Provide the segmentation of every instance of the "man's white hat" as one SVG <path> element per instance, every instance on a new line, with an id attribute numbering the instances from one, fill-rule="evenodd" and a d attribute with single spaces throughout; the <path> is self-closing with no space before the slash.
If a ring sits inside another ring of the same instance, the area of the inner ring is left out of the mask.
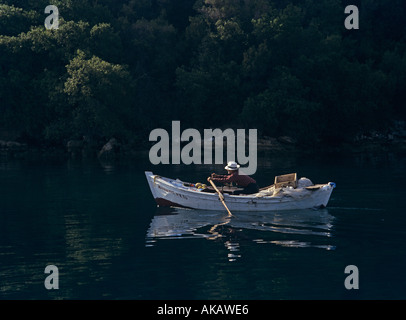
<path id="1" fill-rule="evenodd" d="M 229 161 L 226 167 L 224 168 L 227 170 L 236 170 L 241 167 L 240 166 L 239 164 L 238 164 L 234 161 Z"/>

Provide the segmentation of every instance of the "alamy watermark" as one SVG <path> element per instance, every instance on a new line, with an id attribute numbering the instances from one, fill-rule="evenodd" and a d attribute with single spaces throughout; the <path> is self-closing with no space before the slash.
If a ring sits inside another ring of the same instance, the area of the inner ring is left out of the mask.
<path id="1" fill-rule="evenodd" d="M 346 278 L 344 282 L 344 285 L 347 290 L 358 289 L 359 289 L 359 271 L 357 266 L 353 265 L 347 265 L 344 271 L 345 274 L 349 274 Z"/>
<path id="2" fill-rule="evenodd" d="M 171 136 L 165 129 L 159 128 L 152 130 L 149 136 L 149 141 L 157 141 L 157 143 L 150 148 L 149 155 L 150 162 L 155 165 L 160 164 L 209 164 L 213 164 L 213 150 L 215 151 L 214 164 L 223 164 L 228 161 L 237 161 L 241 166 L 248 165 L 245 167 L 241 168 L 241 172 L 248 175 L 254 174 L 257 169 L 257 129 L 249 129 L 247 138 L 245 129 L 226 129 L 223 131 L 220 129 L 203 129 L 203 138 L 197 129 L 190 128 L 186 129 L 181 132 L 180 125 L 180 121 L 172 121 L 172 128 Z M 226 152 L 228 160 L 224 161 L 223 154 L 223 150 L 225 139 L 227 148 Z M 246 142 L 248 142 L 248 157 L 246 154 Z M 181 148 L 182 142 L 188 143 Z M 202 150 L 203 152 L 203 162 L 202 159 Z"/>
<path id="3" fill-rule="evenodd" d="M 359 11 L 357 6 L 353 5 L 349 5 L 345 8 L 344 12 L 345 14 L 349 14 L 346 18 L 344 22 L 344 25 L 347 30 L 355 29 L 359 29 Z"/>
<path id="4" fill-rule="evenodd" d="M 49 14 L 51 15 L 47 16 L 44 22 L 45 28 L 49 30 L 52 29 L 58 29 L 59 27 L 59 11 L 56 5 L 49 5 L 45 8 L 44 13 Z"/>
<path id="5" fill-rule="evenodd" d="M 44 271 L 45 274 L 51 274 L 45 278 L 44 285 L 47 290 L 58 289 L 59 289 L 59 271 L 57 266 L 53 265 L 47 265 Z"/>

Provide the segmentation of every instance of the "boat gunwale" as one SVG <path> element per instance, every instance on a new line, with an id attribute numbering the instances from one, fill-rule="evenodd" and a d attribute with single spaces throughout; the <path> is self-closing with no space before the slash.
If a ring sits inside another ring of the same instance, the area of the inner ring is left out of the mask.
<path id="1" fill-rule="evenodd" d="M 167 181 L 168 180 L 176 182 L 185 183 L 189 183 L 191 182 L 181 181 L 183 180 L 169 178 L 158 175 L 153 174 L 149 177 L 154 177 L 152 176 L 158 177 L 154 179 L 160 179 L 165 185 L 170 186 L 175 189 L 185 191 L 183 192 L 188 192 L 191 194 L 197 195 L 201 195 L 218 198 L 218 194 L 216 193 L 212 193 L 201 191 L 196 191 L 199 189 L 194 190 L 188 187 L 180 187 L 173 184 Z M 222 193 L 225 198 L 240 199 L 244 200 L 249 199 L 270 199 L 271 197 L 267 196 L 261 197 L 259 197 L 253 196 L 258 194 L 258 193 L 242 195 L 233 195 L 226 193 Z M 281 199 L 284 197 L 272 197 L 272 199 Z"/>

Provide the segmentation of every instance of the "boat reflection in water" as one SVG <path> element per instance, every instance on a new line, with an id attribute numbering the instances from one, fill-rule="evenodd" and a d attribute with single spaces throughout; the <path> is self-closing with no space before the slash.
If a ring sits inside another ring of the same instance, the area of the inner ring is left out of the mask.
<path id="1" fill-rule="evenodd" d="M 323 244 L 319 244 L 320 239 L 330 238 L 332 234 L 333 222 L 335 218 L 329 214 L 328 209 L 312 210 L 314 209 L 264 213 L 238 212 L 229 218 L 226 213 L 214 211 L 192 210 L 180 208 L 157 208 L 157 213 L 153 218 L 147 231 L 146 242 L 147 247 L 157 245 L 159 240 L 176 239 L 204 238 L 209 240 L 222 239 L 229 252 L 228 257 L 230 261 L 234 261 L 241 256 L 240 243 L 248 241 L 260 244 L 270 244 L 288 247 L 311 247 L 329 250 L 334 250 L 336 246 Z M 297 235 L 294 237 L 309 238 L 305 240 L 286 240 L 287 235 Z"/>

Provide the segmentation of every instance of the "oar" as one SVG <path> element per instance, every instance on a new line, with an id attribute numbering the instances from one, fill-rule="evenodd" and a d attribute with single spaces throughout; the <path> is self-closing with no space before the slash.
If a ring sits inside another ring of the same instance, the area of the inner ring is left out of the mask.
<path id="1" fill-rule="evenodd" d="M 211 184 L 217 193 L 218 193 L 219 197 L 219 198 L 226 209 L 228 213 L 229 218 L 230 217 L 233 216 L 227 206 L 225 202 L 223 194 L 218 190 L 214 183 L 209 176 L 208 180 Z"/>

